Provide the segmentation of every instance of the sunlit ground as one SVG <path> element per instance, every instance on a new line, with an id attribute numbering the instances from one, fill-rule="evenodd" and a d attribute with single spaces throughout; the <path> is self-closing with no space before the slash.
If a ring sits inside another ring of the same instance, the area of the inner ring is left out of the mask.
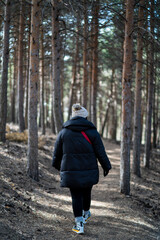
<path id="1" fill-rule="evenodd" d="M 19 226 L 22 232 L 28 233 L 31 228 L 35 229 L 40 227 L 44 229 L 40 235 L 37 235 L 39 240 L 50 240 L 50 238 L 43 237 L 44 232 L 47 235 L 46 229 L 63 232 L 65 228 L 69 229 L 67 234 L 70 234 L 70 229 L 74 221 L 72 210 L 71 199 L 69 191 L 60 187 L 59 181 L 60 179 L 58 171 L 51 167 L 52 151 L 46 150 L 39 150 L 40 183 L 37 183 L 28 178 L 26 174 L 26 164 L 27 158 L 26 153 L 26 149 L 20 150 L 23 146 L 19 143 L 17 143 L 17 151 L 10 151 L 11 147 L 16 146 L 13 142 L 9 148 L 3 149 L 0 160 L 1 161 L 0 168 L 2 173 L 0 176 L 2 182 L 7 188 L 3 190 L 3 194 L 8 200 L 6 201 L 14 201 L 16 213 L 15 217 L 18 217 L 20 222 Z M 106 150 L 112 164 L 112 169 L 106 178 L 103 177 L 103 172 L 100 166 L 100 179 L 99 184 L 93 187 L 91 210 L 92 216 L 90 220 L 90 224 L 85 227 L 87 231 L 91 231 L 92 234 L 87 235 L 87 239 L 103 239 L 101 235 L 108 234 L 115 235 L 116 237 L 106 239 L 111 240 L 119 240 L 140 239 L 157 240 L 160 232 L 156 221 L 144 213 L 138 204 L 136 209 L 132 199 L 133 198 L 126 198 L 119 193 L 119 181 L 120 149 L 116 144 L 105 142 Z M 154 176 L 152 183 L 143 180 L 143 178 L 139 179 L 135 178 L 131 179 L 131 188 L 138 189 L 133 196 L 138 201 L 140 197 L 148 198 L 152 192 L 157 193 L 159 173 L 152 171 L 154 172 L 150 172 L 150 178 L 152 173 Z M 21 212 L 19 209 L 20 206 L 23 210 L 24 203 L 28 205 L 31 212 L 21 220 Z M 10 216 L 8 211 L 7 216 L 3 221 L 9 221 L 9 218 L 14 219 L 14 216 Z M 13 195 L 19 194 L 20 198 L 13 198 Z M 12 228 L 16 228 L 16 224 L 11 224 Z M 72 239 L 72 235 L 69 235 L 66 239 Z M 13 190 L 10 193 L 7 189 Z M 101 226 L 101 233 L 98 231 Z M 24 173 L 19 175 L 18 172 Z M 155 203 L 158 200 L 154 199 Z M 126 236 L 132 236 L 131 238 Z"/>

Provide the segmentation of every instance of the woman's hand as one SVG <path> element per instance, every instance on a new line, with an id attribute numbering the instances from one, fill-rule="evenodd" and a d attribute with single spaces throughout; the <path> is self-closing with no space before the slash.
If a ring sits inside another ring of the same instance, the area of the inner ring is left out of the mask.
<path id="1" fill-rule="evenodd" d="M 103 170 L 103 173 L 104 177 L 108 175 L 109 171 L 108 169 L 106 170 L 107 169 Z"/>

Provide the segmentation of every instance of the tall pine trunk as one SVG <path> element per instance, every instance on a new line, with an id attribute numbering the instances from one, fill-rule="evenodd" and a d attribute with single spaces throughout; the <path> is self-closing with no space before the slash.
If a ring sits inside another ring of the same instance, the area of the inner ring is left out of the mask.
<path id="1" fill-rule="evenodd" d="M 63 121 L 62 115 L 61 104 L 61 96 L 60 77 L 60 64 L 61 60 L 60 56 L 61 48 L 60 38 L 59 31 L 59 11 L 60 13 L 59 5 L 59 1 L 57 0 L 52 0 L 52 66 L 53 90 L 53 96 L 54 116 L 56 130 L 56 134 L 57 133 L 61 130 Z"/>
<path id="2" fill-rule="evenodd" d="M 54 108 L 53 101 L 53 97 L 51 97 L 51 130 L 53 134 L 56 134 L 55 124 L 54 117 Z M 49 92 L 47 88 L 46 91 L 46 101 L 47 105 L 46 103 L 47 106 L 49 105 L 50 91 Z M 50 75 L 51 89 L 53 89 L 52 72 L 51 71 Z M 48 118 L 48 114 L 46 112 L 46 120 Z M 46 108 L 47 111 L 47 107 Z"/>
<path id="3" fill-rule="evenodd" d="M 61 81 L 60 79 L 61 85 L 61 105 L 62 113 L 64 113 L 64 82 L 65 84 L 64 74 L 64 54 L 63 51 L 61 55 L 63 56 L 62 58 L 61 56 Z"/>
<path id="4" fill-rule="evenodd" d="M 144 166 L 147 168 L 149 168 L 150 162 L 151 144 L 151 131 L 152 113 L 152 108 L 153 86 L 154 68 L 154 42 L 151 42 L 150 44 L 149 63 L 149 71 L 148 88 L 148 92 L 147 107 L 146 126 L 145 146 L 144 157 Z M 151 34 L 154 35 L 154 0 L 151 0 L 151 4 L 150 15 L 151 13 L 150 20 L 150 24 Z"/>
<path id="5" fill-rule="evenodd" d="M 79 34 L 80 26 L 79 15 L 77 18 L 77 26 L 76 39 L 76 43 L 75 54 L 73 62 L 73 73 L 72 82 L 70 98 L 69 107 L 68 116 L 68 120 L 70 119 L 72 110 L 72 106 L 75 102 L 76 104 L 77 98 L 77 81 L 78 83 L 77 74 L 78 69 L 77 71 L 78 66 L 77 65 L 79 57 Z"/>
<path id="6" fill-rule="evenodd" d="M 28 33 L 29 31 L 28 36 L 28 42 L 29 44 L 27 54 L 27 66 L 26 81 L 26 85 L 25 83 L 26 87 L 25 85 L 26 91 L 25 106 L 25 127 L 28 128 L 28 99 L 29 85 L 30 69 L 30 41 L 31 33 L 30 35 L 31 29 L 31 6 L 29 9 L 29 16 Z"/>
<path id="7" fill-rule="evenodd" d="M 104 132 L 106 124 L 108 120 L 108 115 L 111 102 L 109 101 L 106 108 L 106 111 L 104 119 L 102 126 L 101 134 L 102 138 L 104 136 Z"/>
<path id="8" fill-rule="evenodd" d="M 92 79 L 93 81 L 92 76 L 93 60 L 93 43 L 92 39 L 93 31 L 93 16 L 92 19 L 91 24 L 90 35 L 89 33 L 90 37 L 88 38 L 90 43 L 90 48 L 88 56 L 89 73 L 89 93 L 88 102 L 89 106 L 88 107 L 89 115 L 89 119 L 91 122 L 92 118 L 92 96 L 93 84 Z"/>
<path id="9" fill-rule="evenodd" d="M 130 193 L 130 154 L 131 132 L 131 88 L 132 66 L 132 56 L 133 42 L 132 38 L 133 24 L 134 2 L 136 1 L 132 0 L 127 0 L 126 3 L 126 16 L 125 29 L 124 50 L 123 63 L 122 84 L 122 117 L 121 144 L 121 153 L 120 174 L 120 190 L 122 194 L 129 195 Z"/>
<path id="10" fill-rule="evenodd" d="M 159 84 L 157 84 L 157 76 L 158 78 L 157 69 L 159 69 L 155 67 L 155 79 L 154 84 L 153 99 L 153 148 L 156 148 L 157 146 L 157 134 L 158 132 L 157 133 L 158 127 L 158 90 Z M 157 55 L 159 54 L 156 54 L 156 57 L 155 62 L 158 62 Z"/>
<path id="11" fill-rule="evenodd" d="M 84 39 L 83 56 L 83 94 L 82 103 L 85 108 L 87 108 L 88 96 L 88 84 L 87 67 L 87 28 L 88 24 L 87 13 L 87 4 L 86 0 L 84 0 L 84 31 L 83 29 L 84 33 Z"/>
<path id="12" fill-rule="evenodd" d="M 5 18 L 4 28 L 3 47 L 3 58 L 2 69 L 1 88 L 1 93 L 0 98 L 1 96 L 0 107 L 0 141 L 5 142 L 6 138 L 5 135 L 6 128 L 7 114 L 7 94 L 8 76 L 8 70 L 9 52 L 9 37 L 10 19 L 10 8 L 11 2 L 10 0 L 6 0 L 5 13 L 5 15 L 4 20 Z"/>
<path id="13" fill-rule="evenodd" d="M 142 76 L 142 61 L 143 49 L 142 28 L 144 24 L 144 15 L 143 11 L 144 11 L 145 0 L 141 0 L 140 2 L 138 18 L 138 26 L 137 45 L 137 53 L 136 72 L 136 85 L 135 96 L 134 115 L 134 130 L 133 149 L 133 171 L 139 178 L 140 176 L 140 161 L 141 141 L 141 96 Z"/>
<path id="14" fill-rule="evenodd" d="M 44 48 L 43 43 L 44 39 L 43 41 L 44 36 L 43 31 L 43 21 L 41 21 L 41 31 L 40 36 L 41 34 L 40 43 L 40 51 L 41 55 L 40 60 L 40 69 L 41 67 L 40 74 L 41 72 L 40 81 L 40 93 L 41 109 L 41 122 L 42 134 L 45 135 L 45 117 L 44 100 Z"/>
<path id="15" fill-rule="evenodd" d="M 16 69 L 17 71 L 17 41 L 15 38 L 15 40 L 16 44 L 15 42 L 14 53 L 14 58 L 13 63 L 14 67 L 13 80 L 12 94 L 11 101 L 11 120 L 14 124 L 15 122 L 15 104 L 16 100 L 15 102 L 16 98 L 16 85 L 17 73 Z"/>
<path id="16" fill-rule="evenodd" d="M 24 98 L 23 81 L 23 54 L 24 50 L 23 48 L 24 30 L 24 5 L 23 0 L 21 0 L 20 3 L 20 12 L 19 29 L 19 37 L 18 54 L 18 112 L 19 124 L 19 128 L 20 132 L 23 132 L 25 128 L 24 115 Z"/>
<path id="17" fill-rule="evenodd" d="M 113 65 L 112 69 L 112 73 L 111 86 L 111 101 L 109 105 L 110 105 L 109 110 L 109 118 L 110 120 L 108 126 L 109 137 L 113 140 L 116 140 L 117 130 L 117 98 L 116 79 L 115 72 L 115 68 Z"/>
<path id="18" fill-rule="evenodd" d="M 39 18 L 40 10 L 39 1 L 37 0 L 32 0 L 32 8 L 31 21 L 32 25 L 31 29 L 30 56 L 30 71 L 29 92 L 29 103 L 28 124 L 28 130 L 29 134 L 28 139 L 28 159 L 27 172 L 30 177 L 37 181 L 39 180 L 38 167 L 38 139 L 37 118 L 37 114 L 38 94 L 38 90 L 39 68 L 39 24 L 40 26 Z"/>
<path id="19" fill-rule="evenodd" d="M 93 42 L 93 57 L 92 74 L 93 90 L 92 93 L 92 101 L 91 112 L 92 116 L 91 118 L 95 126 L 97 126 L 97 101 L 98 83 L 98 26 L 99 8 L 99 0 L 95 1 L 97 2 L 94 2 L 94 12 L 93 10 L 94 18 L 93 16 L 94 20 L 93 35 L 94 33 Z"/>

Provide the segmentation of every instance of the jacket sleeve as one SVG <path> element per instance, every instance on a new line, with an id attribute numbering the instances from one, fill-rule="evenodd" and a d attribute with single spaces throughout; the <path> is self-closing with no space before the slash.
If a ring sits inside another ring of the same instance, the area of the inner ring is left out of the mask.
<path id="1" fill-rule="evenodd" d="M 93 146 L 96 156 L 100 163 L 103 169 L 108 171 L 109 170 L 112 168 L 111 164 L 107 155 L 105 151 L 105 149 L 102 141 L 100 136 L 98 132 L 96 130 L 96 138 L 95 136 L 93 143 L 92 141 Z"/>
<path id="2" fill-rule="evenodd" d="M 59 132 L 59 133 L 56 140 L 54 147 L 53 157 L 52 162 L 52 166 L 54 167 L 58 170 L 60 170 L 61 162 L 63 154 L 62 140 L 61 136 L 61 132 Z"/>

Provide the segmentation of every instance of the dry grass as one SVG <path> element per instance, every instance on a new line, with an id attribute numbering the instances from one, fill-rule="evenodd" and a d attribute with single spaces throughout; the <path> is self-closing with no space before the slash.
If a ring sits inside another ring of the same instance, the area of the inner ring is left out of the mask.
<path id="1" fill-rule="evenodd" d="M 6 139 L 10 141 L 18 142 L 22 142 L 27 143 L 28 139 L 28 130 L 26 130 L 23 132 L 18 132 L 17 129 L 13 129 L 13 126 L 11 126 L 7 124 L 6 127 Z M 43 149 L 46 143 L 46 137 L 44 136 L 39 136 L 38 139 L 38 147 L 39 149 Z"/>

